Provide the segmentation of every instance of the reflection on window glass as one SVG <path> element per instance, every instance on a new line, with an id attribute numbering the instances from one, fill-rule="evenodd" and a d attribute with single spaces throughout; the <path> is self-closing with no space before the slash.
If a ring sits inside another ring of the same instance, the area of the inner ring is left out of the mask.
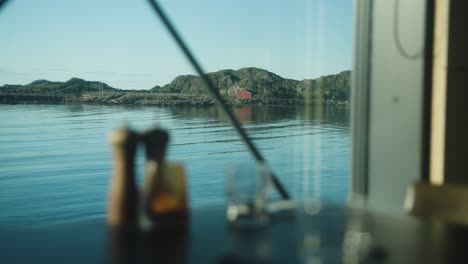
<path id="1" fill-rule="evenodd" d="M 203 85 L 145 1 L 43 1 L 26 0 L 10 2 L 0 13 L 0 117 L 2 121 L 0 133 L 0 229 L 103 217 L 112 167 L 111 149 L 107 136 L 113 129 L 127 125 L 140 133 L 156 125 L 169 129 L 171 136 L 167 159 L 183 161 L 187 172 L 191 208 L 225 203 L 225 167 L 236 163 L 254 161 L 253 157 L 222 114 L 215 107 Z M 323 200 L 340 203 L 344 202 L 348 193 L 350 150 L 350 131 L 349 114 L 352 19 L 352 0 L 335 1 L 313 0 L 281 1 L 213 1 L 166 1 L 161 3 L 217 87 L 288 192 L 297 200 Z M 145 155 L 141 147 L 138 151 L 136 169 L 139 182 L 143 182 Z"/>

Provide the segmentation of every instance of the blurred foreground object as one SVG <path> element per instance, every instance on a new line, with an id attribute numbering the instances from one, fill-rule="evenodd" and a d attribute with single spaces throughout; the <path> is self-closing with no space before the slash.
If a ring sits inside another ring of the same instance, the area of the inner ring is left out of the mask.
<path id="1" fill-rule="evenodd" d="M 187 226 L 188 210 L 187 193 L 184 167 L 182 163 L 168 162 L 164 159 L 169 139 L 169 135 L 166 130 L 154 129 L 147 132 L 143 136 L 143 140 L 145 144 L 147 159 L 144 192 L 144 212 L 151 222 L 153 228 L 176 228 Z"/>
<path id="2" fill-rule="evenodd" d="M 405 205 L 406 208 L 411 214 L 422 217 L 427 217 L 460 224 L 468 225 L 468 186 L 446 184 L 439 186 L 421 182 L 417 182 L 410 187 L 407 195 Z"/>
<path id="3" fill-rule="evenodd" d="M 138 193 L 136 185 L 134 169 L 136 148 L 138 141 L 138 135 L 127 128 L 122 128 L 111 133 L 110 138 L 113 150 L 113 173 L 108 202 L 108 213 L 107 220 L 109 225 L 117 227 L 130 228 L 128 229 L 136 228 L 137 224 L 138 198 Z"/>
<path id="4" fill-rule="evenodd" d="M 260 162 L 253 164 L 240 164 L 229 166 L 226 170 L 226 192 L 228 200 L 227 211 L 227 218 L 230 224 L 235 227 L 246 228 L 255 228 L 262 227 L 268 224 L 269 220 L 268 207 L 268 202 L 271 186 L 271 173 L 267 166 Z"/>

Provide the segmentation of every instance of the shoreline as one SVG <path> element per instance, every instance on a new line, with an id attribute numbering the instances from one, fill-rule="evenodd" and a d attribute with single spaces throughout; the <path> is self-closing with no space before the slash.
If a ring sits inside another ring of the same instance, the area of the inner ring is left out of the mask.
<path id="1" fill-rule="evenodd" d="M 166 94 L 152 93 L 148 94 L 130 93 L 121 93 L 106 94 L 105 96 L 100 96 L 93 94 L 69 95 L 17 94 L 0 94 L 0 104 L 78 104 L 101 105 L 145 106 L 184 106 L 205 107 L 214 106 L 216 102 L 207 95 L 187 94 Z M 230 106 L 269 105 L 290 106 L 311 105 L 320 104 L 326 106 L 334 106 L 349 107 L 349 101 L 319 100 L 287 99 L 256 98 L 250 99 L 246 99 L 224 98 L 226 105 Z"/>

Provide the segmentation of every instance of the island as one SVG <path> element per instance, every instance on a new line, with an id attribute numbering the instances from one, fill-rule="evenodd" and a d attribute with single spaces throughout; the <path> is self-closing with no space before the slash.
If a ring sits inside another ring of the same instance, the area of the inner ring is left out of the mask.
<path id="1" fill-rule="evenodd" d="M 180 75 L 168 84 L 161 86 L 157 85 L 150 89 L 144 90 L 118 89 L 98 81 L 88 81 L 78 78 L 72 78 L 65 82 L 56 82 L 45 80 L 37 80 L 25 85 L 13 85 L 9 84 L 0 86 L 0 103 L 71 103 L 133 105 L 176 105 L 209 106 L 215 103 L 208 93 L 201 77 L 194 75 Z M 267 105 L 297 105 L 319 103 L 345 106 L 349 105 L 350 91 L 350 79 L 351 71 L 343 71 L 339 73 L 324 76 L 314 79 L 295 80 L 284 78 L 266 70 L 253 67 L 249 67 L 236 70 L 222 70 L 206 74 L 213 82 L 227 104 L 234 105 L 262 104 Z"/>

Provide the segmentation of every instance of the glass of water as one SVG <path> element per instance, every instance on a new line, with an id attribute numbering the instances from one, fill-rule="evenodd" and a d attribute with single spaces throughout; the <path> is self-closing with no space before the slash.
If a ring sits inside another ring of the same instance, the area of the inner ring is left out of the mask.
<path id="1" fill-rule="evenodd" d="M 232 226 L 242 228 L 256 228 L 265 226 L 269 221 L 269 217 L 267 209 L 268 202 L 271 186 L 271 172 L 264 163 L 244 163 L 234 164 L 226 168 L 226 192 L 228 201 L 227 210 L 227 219 Z"/>

